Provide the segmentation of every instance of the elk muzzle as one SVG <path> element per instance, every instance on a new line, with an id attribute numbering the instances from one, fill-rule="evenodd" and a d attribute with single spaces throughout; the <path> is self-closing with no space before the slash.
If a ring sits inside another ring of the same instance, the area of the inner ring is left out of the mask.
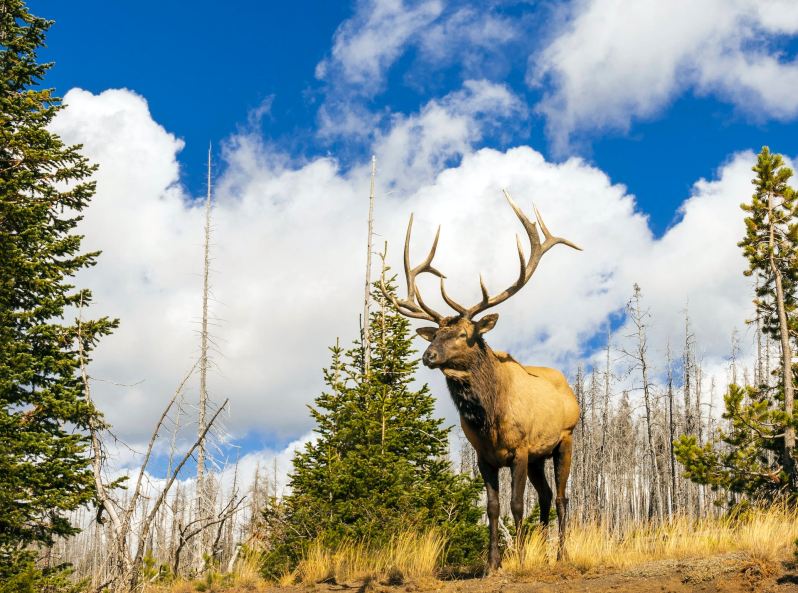
<path id="1" fill-rule="evenodd" d="M 437 367 L 440 363 L 440 356 L 436 349 L 435 350 L 431 344 L 425 351 L 422 357 L 423 364 L 429 368 L 433 369 Z"/>

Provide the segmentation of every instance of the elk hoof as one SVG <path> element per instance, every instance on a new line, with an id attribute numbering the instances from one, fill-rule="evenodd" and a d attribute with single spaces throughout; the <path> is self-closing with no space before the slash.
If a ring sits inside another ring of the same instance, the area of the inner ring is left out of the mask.
<path id="1" fill-rule="evenodd" d="M 490 564 L 486 567 L 484 575 L 485 577 L 489 577 L 498 574 L 501 570 L 501 564 L 497 563 L 495 566 Z"/>
<path id="2" fill-rule="evenodd" d="M 488 575 L 495 574 L 501 567 L 501 561 L 500 557 L 497 552 L 497 554 L 490 554 L 488 562 L 485 571 L 485 576 L 490 576 Z"/>

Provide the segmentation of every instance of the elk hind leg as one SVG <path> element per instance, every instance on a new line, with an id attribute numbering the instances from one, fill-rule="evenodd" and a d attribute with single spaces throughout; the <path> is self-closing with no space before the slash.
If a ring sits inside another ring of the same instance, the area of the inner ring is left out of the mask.
<path id="1" fill-rule="evenodd" d="M 558 551 L 558 559 L 563 559 L 565 551 L 565 533 L 566 529 L 568 500 L 566 496 L 566 490 L 570 469 L 572 453 L 572 438 L 571 434 L 567 434 L 562 439 L 560 443 L 554 452 L 553 458 L 556 489 L 556 498 L 555 500 L 557 512 L 559 532 Z"/>
<path id="2" fill-rule="evenodd" d="M 540 522 L 545 532 L 547 532 L 553 495 L 545 475 L 545 459 L 538 459 L 529 462 L 528 467 L 529 480 L 537 492 L 540 511 Z"/>

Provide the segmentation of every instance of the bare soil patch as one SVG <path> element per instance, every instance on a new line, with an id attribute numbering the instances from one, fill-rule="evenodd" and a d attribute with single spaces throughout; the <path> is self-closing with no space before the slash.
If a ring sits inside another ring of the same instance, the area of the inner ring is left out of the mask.
<path id="1" fill-rule="evenodd" d="M 798 569 L 792 560 L 786 557 L 777 561 L 761 561 L 743 553 L 732 553 L 705 558 L 684 560 L 666 560 L 646 563 L 626 570 L 581 572 L 566 563 L 527 576 L 516 576 L 502 571 L 488 577 L 441 581 L 431 579 L 392 585 L 387 582 L 374 581 L 350 583 L 321 583 L 307 586 L 271 587 L 264 590 L 269 593 L 552 593 L 775 593 L 798 592 Z"/>

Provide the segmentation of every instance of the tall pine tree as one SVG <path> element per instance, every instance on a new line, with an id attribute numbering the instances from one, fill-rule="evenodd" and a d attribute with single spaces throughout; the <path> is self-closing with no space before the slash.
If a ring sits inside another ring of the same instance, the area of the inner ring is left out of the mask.
<path id="1" fill-rule="evenodd" d="M 477 480 L 453 472 L 448 459 L 448 429 L 434 415 L 434 399 L 426 385 L 414 390 L 412 383 L 418 363 L 412 344 L 409 321 L 393 310 L 379 290 L 372 292 L 378 306 L 370 318 L 371 354 L 369 371 L 366 376 L 362 344 L 345 352 L 338 346 L 332 348 L 332 364 L 325 372 L 326 391 L 317 397 L 310 411 L 316 423 L 317 438 L 296 454 L 290 479 L 291 493 L 280 505 L 267 511 L 267 520 L 281 524 L 282 543 L 266 561 L 266 572 L 273 574 L 281 572 L 298 560 L 305 545 L 319 537 L 332 546 L 344 540 L 364 541 L 379 548 L 394 535 L 405 530 L 440 527 L 449 539 L 447 561 L 457 564 L 469 562 L 483 550 L 484 528 L 478 525 L 482 512 L 477 504 L 482 488 Z"/>
<path id="2" fill-rule="evenodd" d="M 782 156 L 771 152 L 764 146 L 753 169 L 758 174 L 753 182 L 756 188 L 750 203 L 741 206 L 749 215 L 746 219 L 746 236 L 740 244 L 749 262 L 748 276 L 754 276 L 758 279 L 757 297 L 754 302 L 765 332 L 770 333 L 779 344 L 781 352 L 781 368 L 779 401 L 785 417 L 780 458 L 784 474 L 792 490 L 798 489 L 798 474 L 794 457 L 795 443 L 795 429 L 792 421 L 794 402 L 794 371 L 792 362 L 794 349 L 790 336 L 798 337 L 798 317 L 796 309 L 798 302 L 798 204 L 795 192 L 787 183 L 792 176 L 792 170 L 784 165 Z"/>
<path id="3" fill-rule="evenodd" d="M 745 212 L 746 235 L 739 244 L 750 264 L 745 274 L 756 278 L 756 312 L 764 331 L 776 338 L 781 350 L 781 368 L 774 386 L 767 382 L 753 386 L 731 385 L 724 399 L 727 427 L 719 431 L 718 438 L 725 444 L 718 448 L 709 442 L 700 448 L 694 437 L 683 436 L 676 444 L 677 458 L 685 466 L 685 475 L 696 482 L 752 495 L 769 497 L 780 494 L 795 496 L 798 492 L 795 452 L 796 417 L 793 412 L 795 369 L 792 359 L 798 334 L 798 205 L 795 191 L 787 184 L 793 172 L 784 165 L 781 155 L 771 153 L 767 147 L 763 147 L 753 168 L 755 191 L 750 202 L 740 205 Z"/>
<path id="4" fill-rule="evenodd" d="M 68 520 L 68 513 L 92 500 L 95 494 L 89 459 L 87 431 L 90 422 L 100 422 L 98 413 L 85 396 L 79 374 L 81 350 L 88 356 L 100 337 L 110 332 L 117 322 L 107 319 L 68 324 L 64 313 L 91 302 L 91 292 L 70 285 L 70 276 L 95 263 L 98 253 L 80 253 L 81 237 L 73 232 L 96 188 L 88 179 L 95 170 L 76 146 L 67 146 L 46 128 L 60 108 L 59 99 L 38 85 L 51 64 L 37 64 L 37 53 L 52 22 L 31 15 L 21 0 L 0 0 L 0 489 L 0 582 L 14 591 L 43 590 L 45 577 L 34 565 L 36 549 L 77 530 Z"/>

